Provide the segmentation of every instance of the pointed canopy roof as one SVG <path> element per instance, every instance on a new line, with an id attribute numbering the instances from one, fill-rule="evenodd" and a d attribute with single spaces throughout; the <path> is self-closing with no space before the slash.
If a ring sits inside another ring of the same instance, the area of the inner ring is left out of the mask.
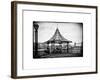
<path id="1" fill-rule="evenodd" d="M 55 41 L 56 42 L 57 41 L 68 42 L 72 42 L 68 40 L 63 37 L 60 32 L 58 28 L 57 28 L 54 34 L 51 38 L 52 39 L 50 39 L 46 42 L 50 42 Z"/>

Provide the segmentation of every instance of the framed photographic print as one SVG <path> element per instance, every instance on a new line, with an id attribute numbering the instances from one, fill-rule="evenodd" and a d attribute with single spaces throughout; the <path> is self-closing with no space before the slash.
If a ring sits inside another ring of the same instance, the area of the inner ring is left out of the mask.
<path id="1" fill-rule="evenodd" d="M 97 73 L 97 6 L 76 5 L 66 4 L 46 3 L 33 2 L 13 1 L 11 4 L 11 55 L 11 77 L 14 78 L 21 78 L 38 77 L 59 76 L 67 75 L 86 74 L 90 74 Z"/>

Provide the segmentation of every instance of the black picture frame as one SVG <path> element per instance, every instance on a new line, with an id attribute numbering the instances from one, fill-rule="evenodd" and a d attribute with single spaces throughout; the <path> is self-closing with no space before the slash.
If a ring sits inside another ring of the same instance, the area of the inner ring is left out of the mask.
<path id="1" fill-rule="evenodd" d="M 94 74 L 98 72 L 98 63 L 97 65 L 98 61 L 97 62 L 98 58 L 98 54 L 97 53 L 98 49 L 97 45 L 98 47 L 98 31 L 97 33 L 98 29 L 98 7 L 96 6 L 82 5 L 78 5 L 68 4 L 64 4 L 50 3 L 46 3 L 36 2 L 32 2 L 18 1 L 12 1 L 11 4 L 11 78 L 17 79 L 20 78 L 31 78 L 40 77 L 44 77 L 59 76 L 74 75 L 89 74 Z M 37 75 L 23 76 L 17 76 L 17 4 L 24 4 L 22 5 L 26 4 L 31 5 L 29 4 L 34 5 L 35 4 L 36 5 L 40 5 L 53 6 L 68 7 L 84 8 L 96 9 L 96 16 L 95 14 L 96 18 L 96 26 L 95 24 L 96 32 L 96 39 L 95 37 L 96 41 L 96 54 L 95 52 L 96 58 L 96 65 L 95 63 L 96 68 L 95 71 L 91 72 L 84 72 L 72 73 L 68 73 L 54 74 Z"/>

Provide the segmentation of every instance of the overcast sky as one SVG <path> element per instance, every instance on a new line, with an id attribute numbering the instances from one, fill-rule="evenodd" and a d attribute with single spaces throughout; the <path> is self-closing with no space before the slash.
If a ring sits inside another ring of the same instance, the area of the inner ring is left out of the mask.
<path id="1" fill-rule="evenodd" d="M 58 28 L 62 36 L 67 39 L 73 42 L 74 43 L 75 42 L 79 43 L 82 42 L 82 37 L 83 33 L 82 35 L 83 31 L 82 33 L 83 27 L 81 23 L 61 23 L 47 22 L 38 22 L 39 27 L 38 32 L 38 42 L 44 42 L 50 39 L 54 34 L 57 28 Z"/>

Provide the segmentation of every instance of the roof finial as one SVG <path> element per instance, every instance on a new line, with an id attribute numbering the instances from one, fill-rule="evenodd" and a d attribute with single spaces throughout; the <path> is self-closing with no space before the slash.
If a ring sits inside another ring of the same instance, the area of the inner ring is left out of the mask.
<path id="1" fill-rule="evenodd" d="M 57 28 L 56 28 L 58 31 L 58 22 L 57 24 Z"/>

